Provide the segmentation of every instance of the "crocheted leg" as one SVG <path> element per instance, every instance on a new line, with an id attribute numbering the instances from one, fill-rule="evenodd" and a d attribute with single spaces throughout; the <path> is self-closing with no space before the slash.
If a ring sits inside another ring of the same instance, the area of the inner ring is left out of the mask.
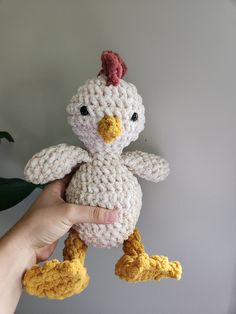
<path id="1" fill-rule="evenodd" d="M 123 246 L 124 254 L 118 261 L 115 267 L 115 274 L 124 280 L 131 282 L 135 282 L 153 280 L 159 280 L 163 278 L 174 278 L 179 280 L 181 278 L 182 270 L 181 264 L 177 261 L 169 262 L 168 258 L 164 256 L 157 256 L 159 255 L 150 256 L 146 253 L 143 245 L 141 241 L 141 237 L 138 229 L 135 229 L 132 235 L 124 242 Z"/>
<path id="2" fill-rule="evenodd" d="M 84 266 L 84 262 L 86 254 L 87 248 L 83 241 L 79 238 L 78 233 L 73 230 L 71 230 L 68 237 L 65 242 L 65 247 L 63 251 L 64 261 L 63 263 L 55 259 L 47 262 L 42 266 L 34 265 L 31 269 L 27 270 L 23 278 L 23 286 L 29 294 L 41 297 L 47 297 L 53 299 L 63 299 L 65 298 L 81 292 L 86 288 L 89 282 L 89 277 L 86 269 Z"/>

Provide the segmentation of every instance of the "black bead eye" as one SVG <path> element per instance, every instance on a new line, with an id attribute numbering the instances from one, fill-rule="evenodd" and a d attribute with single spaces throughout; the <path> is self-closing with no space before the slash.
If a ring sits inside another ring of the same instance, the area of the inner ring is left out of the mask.
<path id="1" fill-rule="evenodd" d="M 134 112 L 131 118 L 132 121 L 136 121 L 138 118 L 138 113 Z"/>
<path id="2" fill-rule="evenodd" d="M 80 110 L 81 115 L 85 115 L 83 116 L 88 115 L 89 115 L 89 113 L 86 106 L 82 106 L 80 109 Z"/>

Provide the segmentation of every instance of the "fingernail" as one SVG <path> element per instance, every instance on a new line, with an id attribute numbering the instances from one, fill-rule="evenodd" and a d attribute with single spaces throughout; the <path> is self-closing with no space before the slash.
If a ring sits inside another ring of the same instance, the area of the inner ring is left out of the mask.
<path id="1" fill-rule="evenodd" d="M 117 211 L 115 210 L 109 210 L 106 214 L 106 215 L 105 219 L 107 223 L 114 223 L 116 221 L 117 217 Z"/>

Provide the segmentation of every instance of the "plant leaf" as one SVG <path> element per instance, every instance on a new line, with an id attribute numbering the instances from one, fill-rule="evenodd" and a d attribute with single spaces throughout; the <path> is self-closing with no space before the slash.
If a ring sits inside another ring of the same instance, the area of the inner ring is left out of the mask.
<path id="1" fill-rule="evenodd" d="M 4 131 L 0 131 L 0 139 L 4 139 L 3 138 L 9 141 L 10 142 L 14 142 L 14 139 L 13 138 L 8 132 Z"/>
<path id="2" fill-rule="evenodd" d="M 14 178 L 1 178 L 0 176 L 0 211 L 2 211 L 14 206 L 20 202 L 33 192 L 33 190 L 37 187 L 41 188 L 44 186 L 40 185 L 36 185 L 32 183 L 26 181 L 22 179 Z"/>

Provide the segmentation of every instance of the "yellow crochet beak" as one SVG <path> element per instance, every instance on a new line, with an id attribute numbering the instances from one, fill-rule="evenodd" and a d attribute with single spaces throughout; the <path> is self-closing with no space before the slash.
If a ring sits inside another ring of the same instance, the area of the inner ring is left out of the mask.
<path id="1" fill-rule="evenodd" d="M 98 124 L 98 128 L 97 130 L 99 134 L 103 139 L 105 143 L 110 143 L 114 140 L 119 136 L 120 136 L 122 132 L 121 121 L 118 117 L 114 116 L 105 115 L 99 122 Z"/>

